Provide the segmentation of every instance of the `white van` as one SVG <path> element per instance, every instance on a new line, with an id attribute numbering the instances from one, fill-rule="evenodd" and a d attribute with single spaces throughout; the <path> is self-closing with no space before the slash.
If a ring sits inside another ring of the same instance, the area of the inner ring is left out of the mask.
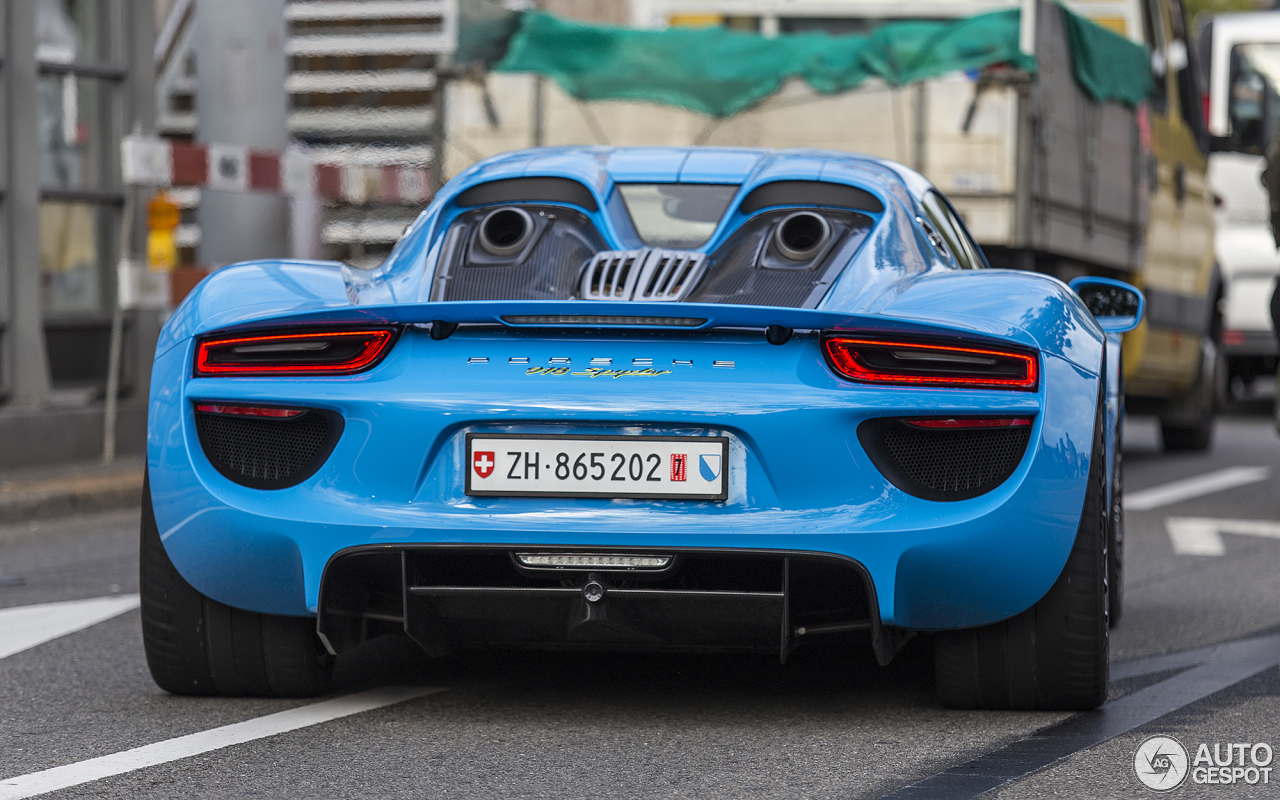
<path id="1" fill-rule="evenodd" d="M 1263 156 L 1236 152 L 1213 152 L 1209 158 L 1209 181 L 1217 197 L 1216 255 L 1224 283 L 1223 321 L 1219 350 L 1225 361 L 1224 392 L 1230 397 L 1246 397 L 1255 378 L 1277 374 L 1277 341 L 1270 314 L 1270 302 L 1280 270 L 1280 257 L 1270 225 L 1268 195 L 1260 179 L 1265 166 Z M 1280 11 L 1216 15 L 1200 32 L 1199 47 L 1208 80 L 1208 127 L 1212 137 L 1228 146 L 1248 133 L 1242 129 L 1252 125 L 1273 125 L 1280 108 L 1280 24 Z M 1244 96 L 1257 96 L 1257 103 L 1240 102 Z M 1237 95 L 1235 107 L 1228 108 L 1233 91 Z"/>

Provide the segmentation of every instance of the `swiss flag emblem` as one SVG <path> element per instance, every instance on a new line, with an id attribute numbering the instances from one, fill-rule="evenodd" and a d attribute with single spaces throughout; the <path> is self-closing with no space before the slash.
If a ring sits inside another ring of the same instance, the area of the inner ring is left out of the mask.
<path id="1" fill-rule="evenodd" d="M 473 453 L 473 467 L 477 475 L 481 478 L 487 478 L 493 471 L 496 465 L 495 454 L 493 451 L 478 451 Z"/>

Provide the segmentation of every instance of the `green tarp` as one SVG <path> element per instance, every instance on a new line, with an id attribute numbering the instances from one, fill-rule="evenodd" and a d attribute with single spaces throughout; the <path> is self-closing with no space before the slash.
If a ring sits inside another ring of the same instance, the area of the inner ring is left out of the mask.
<path id="1" fill-rule="evenodd" d="M 1151 73 L 1151 63 L 1146 49 L 1134 44 L 1127 39 L 1064 8 L 1064 16 L 1072 58 L 1074 76 L 1084 91 L 1096 100 L 1121 102 L 1134 107 L 1149 96 L 1154 88 Z"/>
<path id="2" fill-rule="evenodd" d="M 540 73 L 555 81 L 564 92 L 580 100 L 634 100 L 676 106 L 715 117 L 726 117 L 745 110 L 778 90 L 789 79 L 804 79 L 817 93 L 834 94 L 852 89 L 874 76 L 896 86 L 960 70 L 971 70 L 1002 63 L 1033 72 L 1036 60 L 1018 51 L 1020 10 L 1011 9 L 953 21 L 907 21 L 887 23 L 870 35 L 833 36 L 822 33 L 789 34 L 771 38 L 719 28 L 649 30 L 582 24 L 537 11 L 525 12 L 497 71 Z M 1076 73 L 1083 88 L 1099 101 L 1118 100 L 1134 105 L 1149 93 L 1150 81 L 1146 63 L 1145 49 L 1067 12 Z"/>

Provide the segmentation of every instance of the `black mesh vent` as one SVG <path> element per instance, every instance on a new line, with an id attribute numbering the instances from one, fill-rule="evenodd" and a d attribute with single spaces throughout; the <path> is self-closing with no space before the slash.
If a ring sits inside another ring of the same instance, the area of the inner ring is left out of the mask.
<path id="1" fill-rule="evenodd" d="M 289 419 L 263 418 L 196 412 L 196 427 L 202 447 L 211 464 L 223 475 L 236 483 L 258 489 L 281 489 L 298 484 L 314 474 L 332 450 L 342 430 L 341 416 L 312 409 L 301 416 Z"/>
<path id="2" fill-rule="evenodd" d="M 775 226 L 797 208 L 759 214 L 747 222 L 709 257 L 709 265 L 703 278 L 686 298 L 688 302 L 717 303 L 787 307 L 813 307 L 824 296 L 829 285 L 843 270 L 849 259 L 870 231 L 872 220 L 864 215 L 823 208 L 802 209 L 821 214 L 831 226 L 832 244 L 819 250 L 813 263 L 788 263 L 776 255 L 770 242 Z"/>
<path id="3" fill-rule="evenodd" d="M 859 439 L 875 465 L 895 486 L 914 496 L 937 501 L 953 501 L 973 498 L 992 490 L 1008 479 L 1021 461 L 1030 438 L 1031 426 L 977 429 L 919 429 L 894 418 L 865 421 L 858 429 Z"/>
<path id="4" fill-rule="evenodd" d="M 580 213 L 561 207 L 524 206 L 519 206 L 530 214 L 535 224 L 534 240 L 525 251 L 510 259 L 504 260 L 485 256 L 475 244 L 476 227 L 493 208 L 487 207 L 461 216 L 454 224 L 465 228 L 453 264 L 448 265 L 444 287 L 434 299 L 454 301 L 477 300 L 561 300 L 573 298 L 577 293 L 582 267 L 596 253 L 606 249 L 606 245 L 589 219 Z"/>

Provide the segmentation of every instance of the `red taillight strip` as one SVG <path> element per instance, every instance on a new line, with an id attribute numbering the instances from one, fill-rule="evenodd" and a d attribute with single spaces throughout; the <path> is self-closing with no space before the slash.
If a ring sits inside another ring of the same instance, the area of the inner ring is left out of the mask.
<path id="1" fill-rule="evenodd" d="M 850 379 L 874 383 L 920 385 L 965 388 L 1000 388 L 1034 390 L 1038 384 L 1037 361 L 1034 355 L 1019 352 L 895 341 L 834 337 L 825 340 L 824 346 L 828 356 L 839 372 Z M 966 375 L 927 375 L 870 369 L 858 361 L 856 350 L 850 350 L 851 346 L 893 347 L 924 352 L 936 352 L 975 356 L 993 356 L 1022 362 L 1025 371 L 1021 377 L 1009 378 L 984 376 L 977 372 Z"/>
<path id="2" fill-rule="evenodd" d="M 929 429 L 964 429 L 987 428 L 1007 428 L 1031 426 L 1033 419 L 1028 417 L 1000 418 L 978 417 L 967 418 L 963 417 L 942 419 L 908 419 L 902 420 L 913 427 Z"/>
<path id="3" fill-rule="evenodd" d="M 219 404 L 196 404 L 196 410 L 200 412 L 229 415 L 275 418 L 294 418 L 307 412 L 302 409 L 295 409 Z"/>
<path id="4" fill-rule="evenodd" d="M 352 374 L 371 367 L 382 357 L 393 338 L 393 331 L 386 329 L 375 330 L 299 333 L 206 340 L 199 344 L 196 360 L 196 373 L 203 376 L 214 375 L 291 374 L 333 375 Z M 275 364 L 260 362 L 229 363 L 209 363 L 211 349 L 248 345 L 283 344 L 293 342 L 302 343 L 321 340 L 337 341 L 366 338 L 365 346 L 357 355 L 340 362 L 297 363 L 298 359 L 291 363 Z"/>

